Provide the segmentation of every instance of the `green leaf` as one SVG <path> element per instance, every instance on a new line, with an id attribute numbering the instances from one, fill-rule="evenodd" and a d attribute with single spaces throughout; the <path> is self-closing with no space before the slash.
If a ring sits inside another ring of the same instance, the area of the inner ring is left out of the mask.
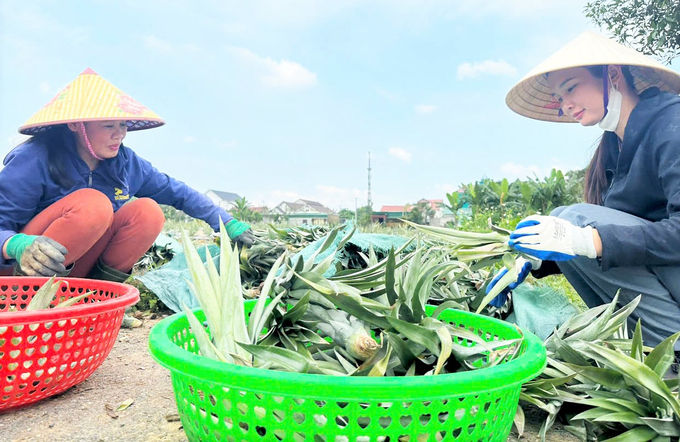
<path id="1" fill-rule="evenodd" d="M 327 234 L 326 238 L 319 248 L 306 259 L 304 263 L 303 271 L 308 273 L 311 269 L 317 256 L 325 251 L 332 245 L 342 226 L 339 226 L 334 228 Z"/>
<path id="2" fill-rule="evenodd" d="M 677 438 L 680 434 L 680 427 L 678 424 L 677 419 L 672 418 L 668 418 L 662 419 L 654 417 L 641 417 L 641 420 L 647 425 L 655 431 L 661 436 Z"/>
<path id="3" fill-rule="evenodd" d="M 577 379 L 582 382 L 591 381 L 592 383 L 613 389 L 621 389 L 626 388 L 626 383 L 622 374 L 615 370 L 600 367 L 586 366 L 582 366 L 566 363 L 564 364 L 577 372 Z"/>
<path id="4" fill-rule="evenodd" d="M 407 343 L 396 334 L 388 332 L 383 332 L 383 336 L 385 336 L 395 354 L 400 361 L 403 367 L 407 367 L 414 361 L 416 357 L 407 344 Z"/>
<path id="5" fill-rule="evenodd" d="M 674 359 L 674 345 L 680 336 L 680 332 L 678 332 L 665 339 L 652 350 L 644 361 L 645 365 L 652 369 L 659 376 L 663 377 L 664 375 L 670 367 Z M 671 358 L 663 358 L 663 356 L 668 356 Z"/>
<path id="6" fill-rule="evenodd" d="M 387 343 L 387 348 L 385 356 L 378 361 L 372 368 L 368 374 L 368 376 L 384 376 L 387 369 L 388 363 L 391 356 L 392 350 L 391 346 Z"/>
<path id="7" fill-rule="evenodd" d="M 439 339 L 437 332 L 426 328 L 419 325 L 410 323 L 393 317 L 387 317 L 390 326 L 406 337 L 406 338 L 423 346 L 435 355 L 439 356 L 440 352 Z"/>
<path id="8" fill-rule="evenodd" d="M 398 295 L 395 289 L 395 272 L 396 268 L 394 248 L 390 248 L 386 261 L 385 276 L 385 285 L 387 297 L 388 301 L 390 305 L 394 305 L 398 298 Z"/>
<path id="9" fill-rule="evenodd" d="M 230 354 L 223 354 L 211 341 L 201 322 L 196 317 L 192 310 L 190 310 L 181 300 L 182 308 L 186 315 L 192 332 L 202 355 L 212 359 L 224 362 L 235 363 Z"/>
<path id="10" fill-rule="evenodd" d="M 441 313 L 449 309 L 456 309 L 456 307 L 460 305 L 460 304 L 455 301 L 451 300 L 447 301 L 445 301 L 438 306 L 432 314 L 431 317 L 435 319 L 437 319 Z"/>
<path id="11" fill-rule="evenodd" d="M 450 356 L 452 351 L 452 341 L 451 334 L 445 326 L 443 326 L 436 329 L 437 336 L 439 337 L 441 345 L 440 351 L 435 369 L 434 374 L 435 375 L 439 374 L 443 366 L 446 362 Z"/>
<path id="12" fill-rule="evenodd" d="M 592 408 L 576 415 L 571 420 L 586 420 L 591 421 L 611 413 L 611 411 L 607 409 L 599 408 Z"/>
<path id="13" fill-rule="evenodd" d="M 639 426 L 625 432 L 613 438 L 607 439 L 602 442 L 646 442 L 650 441 L 656 437 L 657 435 L 656 431 L 648 427 Z"/>
<path id="14" fill-rule="evenodd" d="M 413 223 L 407 220 L 402 220 L 404 223 L 424 232 L 455 245 L 464 245 L 471 246 L 482 245 L 496 242 L 504 243 L 509 239 L 505 236 L 495 232 L 487 233 L 481 233 L 461 231 L 443 227 L 425 226 Z"/>
<path id="15" fill-rule="evenodd" d="M 264 310 L 260 316 L 256 325 L 253 330 L 253 334 L 251 338 L 251 344 L 256 344 L 263 330 L 271 319 L 272 313 L 277 306 L 281 301 L 286 292 L 284 291 L 272 300 L 270 304 L 266 306 Z"/>
<path id="16" fill-rule="evenodd" d="M 335 305 L 338 309 L 342 310 L 372 326 L 385 330 L 390 328 L 390 324 L 385 316 L 380 315 L 366 308 L 363 304 L 368 302 L 369 300 L 358 298 L 359 299 L 343 294 L 334 294 L 326 295 L 322 293 L 323 296 Z"/>
<path id="17" fill-rule="evenodd" d="M 595 422 L 611 422 L 624 424 L 637 425 L 644 425 L 644 423 L 636 413 L 630 412 L 617 412 L 603 415 L 594 419 Z"/>
<path id="18" fill-rule="evenodd" d="M 638 319 L 633 336 L 631 346 L 631 357 L 639 361 L 643 362 L 645 359 L 643 347 L 642 328 L 641 320 Z"/>
<path id="19" fill-rule="evenodd" d="M 670 391 L 659 376 L 650 368 L 644 364 L 626 355 L 619 351 L 612 350 L 604 346 L 587 342 L 583 342 L 589 350 L 585 350 L 591 358 L 606 364 L 613 366 L 620 371 L 623 375 L 628 377 L 642 386 L 664 398 L 672 408 L 675 414 L 680 416 L 680 404 L 675 396 Z"/>
<path id="20" fill-rule="evenodd" d="M 283 368 L 288 371 L 298 373 L 308 373 L 310 366 L 310 361 L 306 358 L 295 351 L 273 346 L 267 346 L 253 345 L 242 343 L 237 343 L 255 357 L 260 359 L 258 363 L 270 362 Z"/>
<path id="21" fill-rule="evenodd" d="M 522 407 L 518 404 L 516 411 L 513 421 L 518 433 L 518 438 L 521 438 L 524 432 L 525 424 L 525 416 Z"/>
<path id="22" fill-rule="evenodd" d="M 283 316 L 281 320 L 283 322 L 287 322 L 291 324 L 294 324 L 303 317 L 306 311 L 309 304 L 310 295 L 308 291 L 302 298 L 295 303 L 293 307 L 288 310 Z"/>
<path id="23" fill-rule="evenodd" d="M 313 344 L 320 345 L 328 345 L 328 342 L 317 333 L 311 330 L 307 329 L 303 327 L 299 327 L 298 332 L 305 340 Z"/>
<path id="24" fill-rule="evenodd" d="M 62 308 L 71 306 L 77 303 L 84 298 L 93 294 L 96 293 L 96 290 L 92 291 L 86 291 L 88 292 L 82 294 L 75 297 L 70 298 L 62 302 L 55 306 L 55 308 Z"/>
<path id="25" fill-rule="evenodd" d="M 488 294 L 484 296 L 481 302 L 476 311 L 477 315 L 504 289 L 513 282 L 517 281 L 517 271 L 515 266 L 513 266 L 512 269 L 508 270 L 504 276 L 496 283 L 492 289 Z"/>
<path id="26" fill-rule="evenodd" d="M 59 288 L 64 281 L 60 280 L 55 280 L 56 276 L 52 276 L 49 280 L 47 280 L 33 296 L 25 311 L 30 311 L 48 309 Z"/>
<path id="27" fill-rule="evenodd" d="M 248 334 L 250 338 L 250 342 L 254 344 L 259 337 L 266 323 L 268 318 L 264 316 L 265 305 L 268 299 L 277 273 L 287 254 L 284 252 L 275 262 L 268 273 L 257 301 L 252 311 L 248 324 Z"/>

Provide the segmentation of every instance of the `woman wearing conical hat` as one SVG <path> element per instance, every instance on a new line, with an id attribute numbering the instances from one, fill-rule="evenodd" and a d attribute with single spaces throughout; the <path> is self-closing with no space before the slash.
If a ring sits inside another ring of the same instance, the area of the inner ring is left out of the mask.
<path id="1" fill-rule="evenodd" d="M 532 259 L 518 261 L 519 284 L 530 270 L 537 276 L 561 271 L 590 308 L 611 301 L 620 288 L 620 302 L 625 303 L 642 294 L 640 304 L 631 316 L 631 326 L 641 317 L 645 344 L 654 345 L 680 330 L 680 99 L 680 74 L 631 49 L 591 32 L 586 32 L 539 65 L 510 90 L 506 99 L 508 106 L 518 114 L 543 121 L 576 123 L 585 126 L 598 126 L 605 131 L 585 174 L 585 203 L 556 209 L 548 216 L 531 216 L 521 221 L 511 236 L 510 245 Z"/>
<path id="2" fill-rule="evenodd" d="M 253 235 L 248 224 L 233 219 L 227 212 L 187 185 L 160 172 L 123 143 L 128 131 L 153 128 L 165 124 L 161 118 L 88 68 L 24 124 L 18 132 L 33 136 L 9 153 L 0 172 L 0 274 L 15 274 L 50 276 L 56 274 L 120 281 L 126 280 L 133 266 L 149 248 L 163 228 L 164 217 L 159 204 L 171 205 L 195 218 L 202 219 L 218 231 L 221 218 L 231 238 L 246 245 L 253 244 Z"/>

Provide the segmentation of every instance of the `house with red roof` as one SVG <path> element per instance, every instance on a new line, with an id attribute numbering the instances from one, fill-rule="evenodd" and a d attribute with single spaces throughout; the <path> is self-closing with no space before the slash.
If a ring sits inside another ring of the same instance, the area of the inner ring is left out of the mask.
<path id="1" fill-rule="evenodd" d="M 444 226 L 449 222 L 453 222 L 455 218 L 454 214 L 444 206 L 442 199 L 420 199 L 415 204 L 397 205 L 383 205 L 380 210 L 373 212 L 372 217 L 373 222 L 387 225 L 401 223 L 401 219 L 405 217 L 407 213 L 411 211 L 414 206 L 418 204 L 425 203 L 432 209 L 432 214 L 428 219 L 427 224 L 434 226 Z"/>

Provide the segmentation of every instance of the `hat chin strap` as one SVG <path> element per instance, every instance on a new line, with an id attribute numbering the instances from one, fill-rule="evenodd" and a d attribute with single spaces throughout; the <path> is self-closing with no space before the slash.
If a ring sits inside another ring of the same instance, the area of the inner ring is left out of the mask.
<path id="1" fill-rule="evenodd" d="M 608 69 L 608 65 L 603 65 L 603 86 L 604 96 L 603 100 L 604 104 L 604 111 L 603 120 L 607 115 L 608 111 L 609 97 L 609 85 L 608 76 L 609 78 Z"/>
<path id="2" fill-rule="evenodd" d="M 609 79 L 607 66 L 605 66 L 603 72 L 604 102 L 604 115 L 598 125 L 601 129 L 611 132 L 615 132 L 618 127 L 621 115 L 622 104 L 623 98 L 621 92 L 611 83 Z"/>
<path id="3" fill-rule="evenodd" d="M 96 159 L 104 162 L 104 158 L 99 157 L 94 151 L 92 147 L 86 132 L 85 127 L 83 122 L 80 122 L 80 128 L 85 140 L 86 145 L 90 154 Z"/>

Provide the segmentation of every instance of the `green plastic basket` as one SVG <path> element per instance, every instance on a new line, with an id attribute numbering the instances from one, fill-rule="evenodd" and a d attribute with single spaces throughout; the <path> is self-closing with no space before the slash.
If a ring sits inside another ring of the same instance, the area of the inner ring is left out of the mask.
<path id="1" fill-rule="evenodd" d="M 535 335 L 526 332 L 519 355 L 512 361 L 474 371 L 432 376 L 398 377 L 349 377 L 300 374 L 245 367 L 219 362 L 198 355 L 198 348 L 185 315 L 181 312 L 165 319 L 152 328 L 149 340 L 150 351 L 153 358 L 170 371 L 180 417 L 189 441 L 206 441 L 252 442 L 256 441 L 373 442 L 505 441 L 509 435 L 518 404 L 521 385 L 541 373 L 546 363 L 545 346 Z M 488 317 L 455 310 L 445 310 L 438 319 L 475 332 L 486 341 L 513 339 L 522 336 L 514 325 Z M 203 312 L 196 310 L 198 318 L 204 320 Z M 246 309 L 250 311 L 254 302 L 248 301 Z M 475 345 L 467 340 L 458 342 L 467 345 Z"/>

